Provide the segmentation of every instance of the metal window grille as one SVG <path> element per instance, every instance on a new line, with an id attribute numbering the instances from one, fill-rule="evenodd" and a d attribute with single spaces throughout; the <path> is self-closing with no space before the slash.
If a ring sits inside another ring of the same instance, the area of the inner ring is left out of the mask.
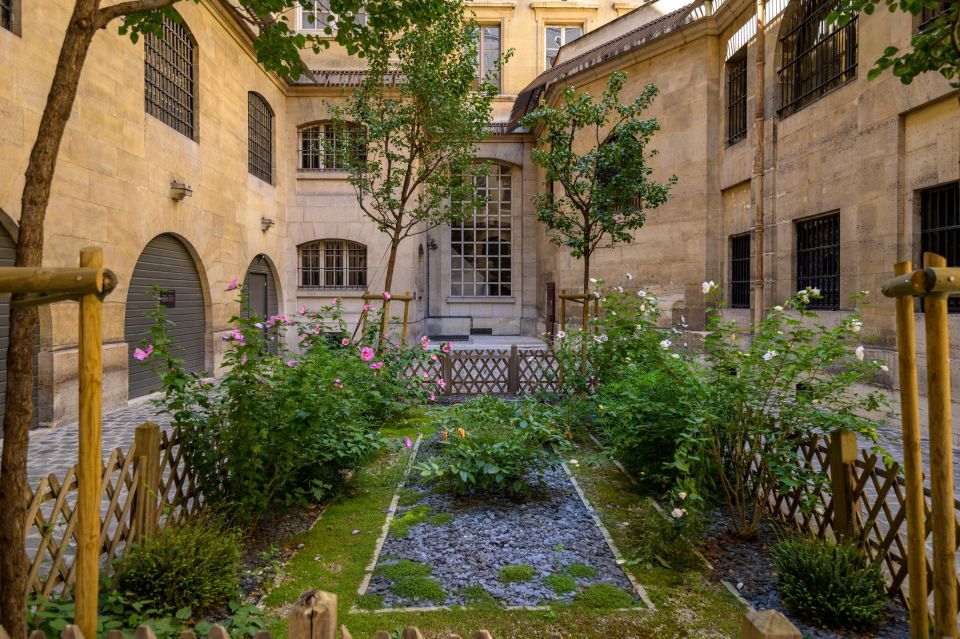
<path id="1" fill-rule="evenodd" d="M 367 246 L 358 243 L 342 240 L 321 240 L 308 243 L 299 247 L 299 289 L 310 289 L 337 288 L 344 289 L 364 289 L 367 285 Z"/>
<path id="2" fill-rule="evenodd" d="M 248 95 L 248 169 L 250 173 L 268 183 L 272 183 L 273 156 L 272 137 L 274 114 L 265 98 L 251 91 Z"/>
<path id="3" fill-rule="evenodd" d="M 747 60 L 745 54 L 728 61 L 726 66 L 727 78 L 727 144 L 733 144 L 746 138 L 747 130 Z"/>
<path id="4" fill-rule="evenodd" d="M 500 74 L 496 72 L 496 64 L 501 55 L 501 25 L 481 25 L 478 32 L 479 42 L 477 64 L 478 78 L 483 79 L 485 78 L 499 89 L 502 87 Z"/>
<path id="5" fill-rule="evenodd" d="M 830 310 L 838 310 L 840 301 L 840 216 L 839 212 L 796 223 L 797 239 L 797 290 L 809 288 L 819 289 L 821 297 L 812 301 L 809 307 Z"/>
<path id="6" fill-rule="evenodd" d="M 735 235 L 730 237 L 731 250 L 731 308 L 750 308 L 751 258 L 750 251 L 751 237 L 749 233 Z"/>
<path id="7" fill-rule="evenodd" d="M 451 227 L 451 297 L 487 297 L 510 296 L 512 292 L 512 180 L 510 167 L 503 165 L 492 165 L 488 173 L 469 177 L 477 189 L 478 196 L 485 201 L 465 223 Z"/>
<path id="8" fill-rule="evenodd" d="M 920 191 L 921 251 L 936 253 L 945 257 L 949 265 L 954 266 L 960 264 L 960 196 L 960 189 L 956 182 Z M 948 312 L 960 312 L 960 298 L 952 297 L 948 299 Z"/>
<path id="9" fill-rule="evenodd" d="M 939 1 L 936 7 L 922 6 L 920 14 L 920 21 L 918 31 L 923 31 L 945 11 L 949 8 L 951 2 L 947 1 Z"/>
<path id="10" fill-rule="evenodd" d="M 1 27 L 7 30 L 13 30 L 14 7 L 13 4 L 14 0 L 0 0 L 0 27 Z"/>
<path id="11" fill-rule="evenodd" d="M 159 38 L 151 34 L 145 37 L 145 103 L 147 112 L 189 138 L 195 139 L 196 80 L 195 75 L 195 45 L 191 34 L 183 23 L 164 18 L 163 36 Z"/>
<path id="12" fill-rule="evenodd" d="M 343 128 L 332 123 L 321 123 L 300 128 L 299 134 L 299 171 L 322 171 L 345 170 L 349 164 L 349 154 L 366 155 L 360 127 L 354 124 Z"/>
<path id="13" fill-rule="evenodd" d="M 836 0 L 799 0 L 800 4 L 790 23 L 786 24 L 781 37 L 782 63 L 778 73 L 782 89 L 780 114 L 785 116 L 797 111 L 856 77 L 857 67 L 857 16 L 843 27 L 830 24 L 827 19 L 830 12 L 837 5 Z"/>

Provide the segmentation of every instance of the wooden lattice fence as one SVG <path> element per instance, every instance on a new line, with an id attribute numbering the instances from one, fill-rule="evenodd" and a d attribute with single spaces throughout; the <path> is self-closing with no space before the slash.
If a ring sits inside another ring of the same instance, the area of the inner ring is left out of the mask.
<path id="1" fill-rule="evenodd" d="M 199 509 L 201 501 L 199 492 L 184 462 L 176 431 L 161 431 L 155 424 L 143 424 L 138 429 L 135 443 L 126 451 L 114 449 L 103 466 L 101 478 L 101 531 L 99 543 L 101 564 L 105 565 L 118 556 L 128 542 L 169 522 L 184 518 Z M 28 488 L 27 531 L 28 595 L 50 596 L 75 580 L 77 509 L 77 467 L 73 466 L 60 480 L 54 473 L 43 479 L 34 489 Z"/>
<path id="2" fill-rule="evenodd" d="M 772 513 L 780 520 L 822 538 L 834 538 L 838 530 L 848 529 L 845 522 L 851 522 L 854 531 L 863 542 L 869 559 L 882 561 L 890 596 L 901 599 L 905 604 L 909 601 L 906 526 L 905 483 L 901 466 L 895 461 L 888 463 L 876 453 L 856 448 L 856 439 L 852 440 L 854 453 L 848 462 L 843 460 L 840 437 L 823 436 L 798 448 L 806 467 L 818 472 L 825 470 L 830 480 L 829 490 L 805 484 L 788 493 L 775 495 L 771 502 Z M 927 551 L 926 555 L 928 592 L 933 588 L 930 536 L 932 532 L 930 521 L 931 492 L 929 488 L 924 488 L 924 508 L 926 516 Z M 960 508 L 960 501 L 954 501 L 955 518 Z M 838 499 L 833 495 L 843 492 L 849 497 Z M 812 510 L 803 506 L 811 502 L 817 505 Z M 960 531 L 960 517 L 955 523 Z"/>
<path id="3" fill-rule="evenodd" d="M 467 396 L 484 394 L 505 395 L 531 394 L 541 391 L 558 391 L 559 365 L 554 351 L 545 348 L 521 349 L 514 345 L 509 349 L 455 349 L 448 353 L 437 352 L 437 359 L 411 364 L 405 372 L 408 377 L 433 380 L 442 379 L 444 383 L 443 394 L 449 396 Z"/>

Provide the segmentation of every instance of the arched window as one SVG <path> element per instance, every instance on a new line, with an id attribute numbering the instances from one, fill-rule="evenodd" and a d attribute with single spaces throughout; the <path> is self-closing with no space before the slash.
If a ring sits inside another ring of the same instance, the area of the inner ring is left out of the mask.
<path id="1" fill-rule="evenodd" d="M 451 226 L 451 297 L 497 297 L 510 296 L 512 291 L 512 172 L 509 166 L 492 163 L 485 174 L 473 175 L 467 178 L 473 181 L 479 197 L 485 199 L 485 204 L 475 209 L 472 216 L 460 225 Z M 467 203 L 454 203 L 462 206 Z"/>
<path id="2" fill-rule="evenodd" d="M 248 168 L 250 173 L 268 183 L 272 183 L 272 170 L 273 166 L 272 147 L 272 137 L 274 113 L 265 98 L 254 92 L 248 92 Z"/>
<path id="3" fill-rule="evenodd" d="M 781 29 L 780 43 L 781 51 L 781 63 L 778 73 L 782 90 L 780 115 L 785 116 L 795 112 L 856 77 L 857 63 L 857 16 L 841 28 L 828 22 L 828 15 L 837 5 L 837 0 L 794 0 L 798 3 L 793 13 L 786 18 Z"/>
<path id="4" fill-rule="evenodd" d="M 356 242 L 336 239 L 323 239 L 303 244 L 298 248 L 299 258 L 299 288 L 304 289 L 335 288 L 365 289 L 367 285 L 367 246 Z"/>
<path id="5" fill-rule="evenodd" d="M 347 169 L 350 158 L 348 154 L 353 153 L 361 157 L 366 155 L 361 126 L 351 124 L 341 125 L 331 122 L 320 122 L 299 128 L 299 171 L 330 171 Z"/>
<path id="6" fill-rule="evenodd" d="M 159 37 L 149 34 L 145 38 L 145 106 L 148 113 L 191 139 L 196 139 L 196 45 L 191 33 L 182 21 L 175 21 L 165 17 L 163 21 L 163 36 Z"/>

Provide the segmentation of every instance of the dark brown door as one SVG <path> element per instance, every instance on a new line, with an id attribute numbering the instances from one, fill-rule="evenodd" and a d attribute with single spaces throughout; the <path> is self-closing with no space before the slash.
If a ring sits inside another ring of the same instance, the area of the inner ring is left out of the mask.
<path id="1" fill-rule="evenodd" d="M 279 312 L 278 303 L 278 297 L 272 269 L 269 262 L 264 256 L 260 255 L 253 260 L 248 268 L 244 283 L 245 290 L 247 294 L 247 307 L 244 312 L 249 312 L 262 319 L 275 315 Z M 279 349 L 277 344 L 274 340 L 270 345 L 269 349 L 271 353 L 276 353 Z"/>

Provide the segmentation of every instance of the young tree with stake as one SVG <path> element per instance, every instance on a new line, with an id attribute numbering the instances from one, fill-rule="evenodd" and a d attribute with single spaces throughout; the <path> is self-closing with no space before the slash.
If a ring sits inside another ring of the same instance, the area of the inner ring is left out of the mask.
<path id="1" fill-rule="evenodd" d="M 666 201 L 677 177 L 672 175 L 663 185 L 651 179 L 652 169 L 648 162 L 657 152 L 648 147 L 659 126 L 655 118 L 644 118 L 643 114 L 659 93 L 655 85 L 647 85 L 639 96 L 629 104 L 621 104 L 619 98 L 627 75 L 618 71 L 609 77 L 607 87 L 597 103 L 589 93 L 578 94 L 572 85 L 563 88 L 557 108 L 544 104 L 521 119 L 521 125 L 529 129 L 542 128 L 537 146 L 532 152 L 532 161 L 545 169 L 548 184 L 559 182 L 563 190 L 559 195 L 552 192 L 535 195 L 534 202 L 539 221 L 548 227 L 548 238 L 557 245 L 567 247 L 574 258 L 583 260 L 582 280 L 584 296 L 582 327 L 585 332 L 589 324 L 589 302 L 591 256 L 599 249 L 633 241 L 633 232 L 644 224 L 646 211 L 656 208 Z"/>

